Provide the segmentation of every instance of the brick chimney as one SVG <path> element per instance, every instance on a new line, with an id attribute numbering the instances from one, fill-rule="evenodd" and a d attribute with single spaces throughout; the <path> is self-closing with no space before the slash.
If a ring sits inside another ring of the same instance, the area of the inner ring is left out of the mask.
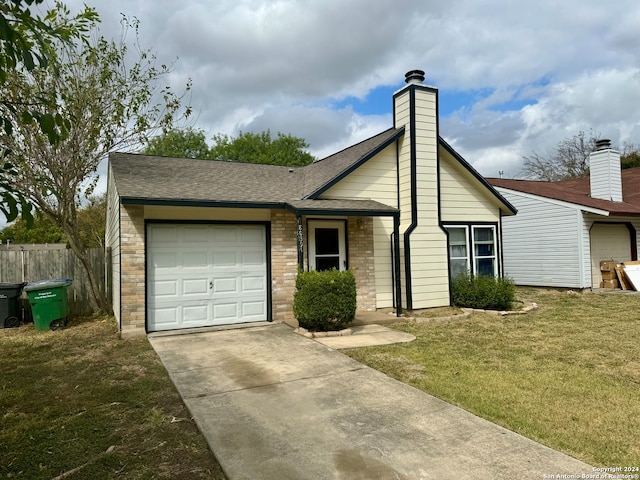
<path id="1" fill-rule="evenodd" d="M 611 143 L 609 139 L 604 139 L 596 141 L 596 148 L 590 155 L 590 193 L 592 198 L 595 198 L 617 202 L 623 202 L 622 189 L 620 155 L 618 151 L 611 148 Z"/>

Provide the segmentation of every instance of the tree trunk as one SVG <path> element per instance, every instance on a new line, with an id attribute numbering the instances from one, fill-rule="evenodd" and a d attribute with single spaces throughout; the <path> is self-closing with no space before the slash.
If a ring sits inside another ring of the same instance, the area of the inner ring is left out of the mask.
<path id="1" fill-rule="evenodd" d="M 89 283 L 91 294 L 89 298 L 90 304 L 92 308 L 95 312 L 100 312 L 111 313 L 111 306 L 104 292 L 100 289 L 100 285 L 92 268 L 88 258 L 82 241 L 77 233 L 76 229 L 64 224 L 63 229 L 69 242 L 71 248 L 81 263 L 87 275 Z"/>

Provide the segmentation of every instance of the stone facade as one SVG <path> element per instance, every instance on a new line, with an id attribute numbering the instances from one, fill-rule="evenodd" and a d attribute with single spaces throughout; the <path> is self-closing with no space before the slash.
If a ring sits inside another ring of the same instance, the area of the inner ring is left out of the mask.
<path id="1" fill-rule="evenodd" d="M 123 335 L 145 334 L 145 239 L 144 206 L 120 205 L 121 264 L 121 327 Z"/>
<path id="2" fill-rule="evenodd" d="M 376 298 L 375 275 L 374 254 L 373 221 L 372 217 L 351 217 L 348 222 L 347 230 L 348 252 L 348 262 L 349 268 L 353 271 L 356 280 L 357 296 L 357 308 L 361 311 L 372 311 L 376 310 Z"/>
<path id="3" fill-rule="evenodd" d="M 274 321 L 286 323 L 293 326 L 298 326 L 293 314 L 292 305 L 295 288 L 295 282 L 298 268 L 297 259 L 297 224 L 295 215 L 285 210 L 272 210 L 271 215 L 271 267 L 272 289 L 272 316 Z"/>
<path id="4" fill-rule="evenodd" d="M 123 336 L 145 335 L 145 273 L 145 230 L 143 206 L 121 205 L 120 219 L 121 231 L 121 325 Z M 272 316 L 273 321 L 286 323 L 297 327 L 292 308 L 298 264 L 297 224 L 295 215 L 285 210 L 271 210 L 271 270 Z M 356 277 L 358 310 L 376 310 L 376 299 L 373 236 L 373 222 L 371 217 L 349 218 L 347 225 L 348 262 Z M 305 243 L 305 265 L 306 263 L 306 231 L 304 231 Z"/>

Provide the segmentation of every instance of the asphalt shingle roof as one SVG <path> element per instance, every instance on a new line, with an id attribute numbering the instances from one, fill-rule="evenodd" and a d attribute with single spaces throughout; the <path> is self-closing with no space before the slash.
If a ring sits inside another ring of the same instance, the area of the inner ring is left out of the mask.
<path id="1" fill-rule="evenodd" d="M 305 167 L 292 167 L 221 161 L 163 157 L 123 153 L 112 153 L 109 157 L 111 169 L 121 198 L 133 201 L 182 201 L 210 203 L 281 204 L 303 200 L 323 189 L 335 179 L 346 174 L 402 134 L 403 129 L 389 129 L 382 133 Z M 316 203 L 313 208 L 327 208 L 331 207 L 347 210 L 369 209 L 381 211 L 398 211 L 379 202 L 355 200 L 320 205 Z M 298 203 L 303 208 L 312 208 L 312 203 Z"/>
<path id="2" fill-rule="evenodd" d="M 495 187 L 499 187 L 552 199 L 568 202 L 578 205 L 606 211 L 613 216 L 640 216 L 640 167 L 622 170 L 622 180 L 623 202 L 615 202 L 590 197 L 590 180 L 588 176 L 568 180 L 553 182 L 522 180 L 491 178 L 486 179 Z"/>

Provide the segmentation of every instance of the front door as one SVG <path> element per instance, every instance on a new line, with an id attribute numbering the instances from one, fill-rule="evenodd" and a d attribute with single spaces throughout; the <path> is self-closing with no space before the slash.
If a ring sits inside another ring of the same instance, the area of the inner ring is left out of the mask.
<path id="1" fill-rule="evenodd" d="M 337 220 L 311 220 L 308 222 L 309 254 L 309 269 L 318 271 L 334 269 L 339 270 L 347 270 L 347 265 L 346 256 L 345 221 Z"/>

